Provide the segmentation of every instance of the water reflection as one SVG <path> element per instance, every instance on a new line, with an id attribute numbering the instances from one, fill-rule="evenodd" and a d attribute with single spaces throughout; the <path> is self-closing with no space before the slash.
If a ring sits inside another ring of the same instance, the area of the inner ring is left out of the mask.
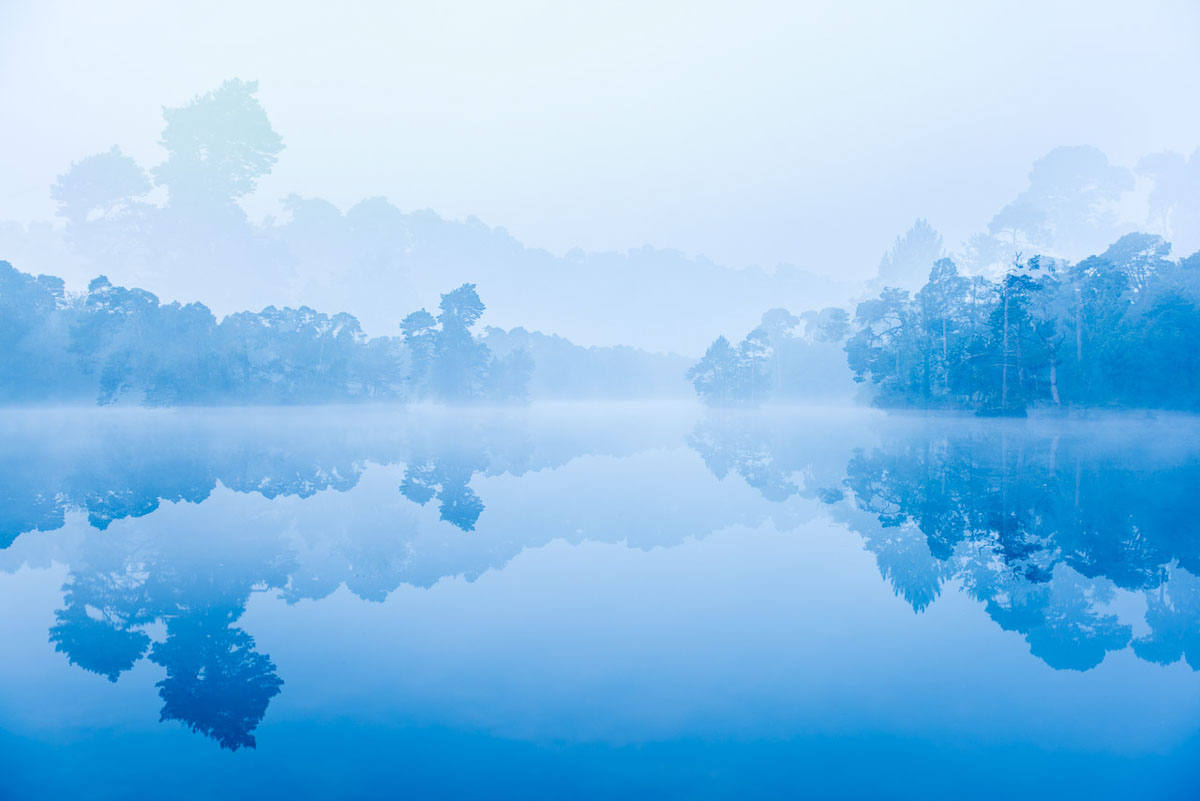
<path id="1" fill-rule="evenodd" d="M 464 531 L 472 531 L 484 507 L 482 501 L 468 483 L 474 470 L 469 462 L 455 458 L 442 460 L 426 457 L 419 462 L 407 466 L 400 490 L 405 497 L 421 505 L 425 504 L 434 498 L 438 499 L 441 519 L 449 522 Z"/>
<path id="2" fill-rule="evenodd" d="M 725 527 L 771 520 L 782 530 L 821 515 L 856 533 L 899 598 L 923 613 L 946 591 L 967 593 L 999 627 L 1023 635 L 1033 655 L 1055 669 L 1088 670 L 1123 648 L 1150 663 L 1200 665 L 1200 552 L 1188 503 L 1200 477 L 1196 430 L 1192 422 L 931 421 L 771 413 L 710 413 L 699 419 L 595 420 L 463 413 L 438 417 L 303 421 L 138 417 L 76 431 L 13 424 L 3 430 L 4 489 L 0 569 L 10 571 L 42 554 L 70 569 L 48 641 L 72 664 L 115 682 L 143 659 L 160 666 L 161 721 L 177 721 L 232 750 L 255 747 L 255 731 L 284 684 L 274 662 L 239 624 L 255 592 L 271 592 L 289 603 L 323 598 L 343 586 L 362 599 L 380 603 L 402 584 L 425 588 L 448 576 L 474 577 L 550 540 L 624 542 L 632 547 L 671 546 Z M 80 511 L 86 518 L 85 532 L 54 538 L 32 533 L 63 530 Z M 553 476 L 574 459 L 590 467 L 565 483 Z M 187 516 L 162 508 L 163 502 L 198 504 Z M 1131 597 L 1141 599 L 1142 621 L 1127 615 Z"/>
<path id="3" fill-rule="evenodd" d="M 231 749 L 255 746 L 253 731 L 262 719 L 269 702 L 283 684 L 268 656 L 255 650 L 253 637 L 236 625 L 254 589 L 283 586 L 295 564 L 280 534 L 268 528 L 254 526 L 231 536 L 202 528 L 153 532 L 136 527 L 111 528 L 103 519 L 97 527 L 109 530 L 86 538 L 72 556 L 64 593 L 64 607 L 57 610 L 49 641 L 74 664 L 114 681 L 146 656 L 165 670 L 167 676 L 156 684 L 163 704 L 159 719 L 180 721 Z M 152 643 L 146 629 L 153 624 L 165 624 L 165 639 Z"/>
<path id="4" fill-rule="evenodd" d="M 523 415 L 501 412 L 476 417 L 469 415 L 397 416 L 354 422 L 325 414 L 284 421 L 224 414 L 179 417 L 139 413 L 117 418 L 77 417 L 5 421 L 0 469 L 13 478 L 0 501 L 0 549 L 10 548 L 20 536 L 62 530 L 72 512 L 83 512 L 94 535 L 52 554 L 70 567 L 49 640 L 70 663 L 114 682 L 146 657 L 167 674 L 157 685 L 163 704 L 159 720 L 175 720 L 233 750 L 257 745 L 253 732 L 284 683 L 269 656 L 256 650 L 254 638 L 237 625 L 253 592 L 275 591 L 290 603 L 325 597 L 342 585 L 364 600 L 380 602 L 404 582 L 427 587 L 446 575 L 477 575 L 488 566 L 501 564 L 532 542 L 545 543 L 536 531 L 496 553 L 493 540 L 458 541 L 475 529 L 485 505 L 469 484 L 475 475 L 519 475 L 557 467 L 586 452 L 627 455 L 675 436 L 668 432 L 630 434 L 618 420 L 564 430 L 562 419 L 541 419 L 535 443 Z M 287 509 L 231 529 L 220 513 L 183 531 L 114 523 L 149 515 L 166 502 L 200 504 L 202 514 L 217 487 L 272 499 L 348 494 L 371 466 L 403 465 L 403 479 L 393 497 L 422 506 L 436 498 L 441 519 L 455 528 L 426 542 L 406 508 L 370 497 L 367 503 L 337 503 L 330 509 Z M 484 568 L 452 556 L 455 548 L 484 559 Z M 166 638 L 154 643 L 147 629 L 164 625 Z M 423 564 L 417 550 L 433 555 L 433 564 Z M 24 563 L 20 558 L 3 566 L 10 571 Z"/>
<path id="5" fill-rule="evenodd" d="M 688 439 L 717 478 L 734 471 L 772 503 L 797 495 L 817 498 L 830 506 L 834 517 L 856 531 L 875 558 L 881 575 L 917 613 L 927 609 L 949 582 L 979 601 L 1001 628 L 1023 634 L 1033 654 L 1056 669 L 1088 670 L 1101 663 L 1108 652 L 1129 648 L 1140 658 L 1166 665 L 1184 658 L 1195 670 L 1200 662 L 1200 543 L 1191 509 L 1195 488 L 1200 486 L 1200 453 L 1195 422 L 1186 419 L 1000 422 L 955 419 L 929 420 L 895 418 L 873 427 L 879 444 L 853 449 L 840 487 L 829 478 L 827 442 L 844 438 L 845 432 L 772 418 L 737 416 L 709 418 Z M 1142 594 L 1149 633 L 1139 636 L 1112 611 L 1121 591 Z"/>
<path id="6" fill-rule="evenodd" d="M 1200 547 L 1191 522 L 1190 499 L 1200 480 L 1200 459 L 1184 443 L 1154 442 L 1171 431 L 1135 425 L 1131 430 L 1096 426 L 1058 430 L 963 425 L 923 429 L 917 437 L 890 438 L 882 447 L 857 452 L 848 464 L 846 483 L 859 509 L 874 514 L 885 531 L 914 529 L 923 535 L 925 549 L 912 546 L 907 570 L 894 570 L 885 557 L 892 549 L 886 537 L 878 553 L 881 568 L 916 609 L 930 601 L 941 584 L 951 579 L 984 605 L 989 615 L 1006 630 L 1021 632 L 1036 655 L 1054 668 L 1084 670 L 1097 666 L 1108 652 L 1132 646 L 1139 657 L 1165 663 L 1180 659 L 1188 645 L 1181 632 L 1195 630 L 1199 617 L 1180 627 L 1177 616 L 1195 610 Z M 1136 638 L 1111 610 L 1117 590 L 1142 592 L 1149 606 L 1150 635 Z M 877 538 L 866 536 L 869 549 Z"/>

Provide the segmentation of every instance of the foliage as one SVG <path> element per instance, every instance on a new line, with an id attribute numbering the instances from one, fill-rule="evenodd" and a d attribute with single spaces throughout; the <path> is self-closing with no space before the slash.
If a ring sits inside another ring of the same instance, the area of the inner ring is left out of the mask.
<path id="1" fill-rule="evenodd" d="M 711 344 L 702 358 L 688 370 L 686 376 L 705 403 L 715 406 L 756 405 L 769 400 L 836 397 L 843 388 L 844 369 L 837 349 L 849 330 L 849 319 L 845 311 L 834 306 L 819 311 L 806 312 L 799 318 L 782 309 L 772 309 L 764 314 L 759 325 L 735 346 L 723 335 Z M 804 325 L 803 333 L 798 330 L 802 321 Z"/>
<path id="2" fill-rule="evenodd" d="M 436 318 L 424 309 L 409 314 L 401 323 L 402 332 L 413 358 L 409 381 L 416 395 L 430 397 L 446 402 L 465 402 L 483 400 L 519 402 L 528 400 L 528 383 L 534 366 L 527 352 L 518 350 L 499 358 L 494 357 L 486 344 L 474 336 L 471 329 L 481 317 L 485 308 L 473 285 L 469 283 L 441 296 L 440 313 Z"/>
<path id="3" fill-rule="evenodd" d="M 882 258 L 878 268 L 877 275 L 872 284 L 876 289 L 885 286 L 914 287 L 920 284 L 930 263 L 942 257 L 944 252 L 942 238 L 925 219 L 918 219 L 910 229 L 902 236 L 897 237 L 892 247 Z"/>
<path id="4" fill-rule="evenodd" d="M 153 170 L 156 182 L 169 186 L 172 202 L 213 202 L 226 203 L 253 191 L 259 179 L 270 172 L 283 148 L 282 138 L 271 127 L 265 111 L 254 96 L 258 89 L 257 81 L 226 80 L 218 89 L 195 98 L 184 107 L 163 109 L 165 123 L 161 143 L 168 153 L 167 161 Z"/>
<path id="5" fill-rule="evenodd" d="M 1072 265 L 1047 258 L 1016 259 L 997 281 L 962 275 L 950 259 L 936 261 L 925 286 L 914 296 L 893 287 L 858 305 L 854 331 L 844 347 L 856 381 L 870 383 L 876 404 L 888 407 L 968 409 L 983 414 L 1021 415 L 1030 405 L 1147 407 L 1195 410 L 1200 407 L 1200 364 L 1193 344 L 1200 333 L 1200 273 L 1195 260 L 1169 261 L 1170 245 L 1152 234 L 1127 234 L 1101 254 Z"/>
<path id="6" fill-rule="evenodd" d="M 115 286 L 102 275 L 91 282 L 85 295 L 68 296 L 59 278 L 22 274 L 5 261 L 0 266 L 0 401 L 94 400 L 102 405 L 130 401 L 151 406 L 242 403 L 310 403 L 405 399 L 421 395 L 445 401 L 526 401 L 533 364 L 527 352 L 516 350 L 497 360 L 469 331 L 485 308 L 470 284 L 443 296 L 442 313 L 436 320 L 424 311 L 407 316 L 401 326 L 403 337 L 366 338 L 352 314 L 324 314 L 310 308 L 268 307 L 259 312 L 238 312 L 219 321 L 204 304 L 161 303 L 155 295 L 140 289 Z"/>
<path id="7" fill-rule="evenodd" d="M 884 554 L 891 555 L 892 544 L 918 539 L 921 567 L 904 575 L 890 574 L 893 585 L 919 611 L 930 598 L 927 576 L 935 576 L 934 596 L 943 582 L 957 580 L 1004 629 L 1021 632 L 1035 655 L 1057 669 L 1090 670 L 1110 652 L 1130 646 L 1140 658 L 1165 664 L 1184 658 L 1194 669 L 1200 666 L 1200 650 L 1194 633 L 1200 556 L 1193 538 L 1180 535 L 1178 520 L 1187 512 L 1198 469 L 1190 454 L 1174 454 L 1169 443 L 1160 444 L 1162 460 L 1131 452 L 1126 441 L 1107 442 L 1104 430 L 1039 435 L 1004 427 L 962 428 L 942 423 L 937 431 L 927 429 L 886 439 L 883 448 L 857 451 L 847 466 L 846 484 L 856 507 L 877 520 L 879 529 L 861 519 L 857 523 L 886 576 Z M 1116 589 L 1145 594 L 1151 632 L 1139 637 L 1111 611 L 1109 603 Z"/>

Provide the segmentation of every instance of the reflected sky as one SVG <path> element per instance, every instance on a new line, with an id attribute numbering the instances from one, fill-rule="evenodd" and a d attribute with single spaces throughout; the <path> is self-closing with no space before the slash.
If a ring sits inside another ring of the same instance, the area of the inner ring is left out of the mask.
<path id="1" fill-rule="evenodd" d="M 900 787 L 897 797 L 978 797 L 1191 797 L 1200 777 L 1195 758 L 1200 722 L 1200 546 L 1190 502 L 1200 479 L 1200 424 L 1171 416 L 988 422 L 795 409 L 726 414 L 673 405 L 563 406 L 491 411 L 421 409 L 8 412 L 0 423 L 5 481 L 0 499 L 0 628 L 10 657 L 0 662 L 0 726 L 6 796 L 140 797 L 179 784 L 197 797 L 457 795 L 461 796 L 846 797 Z M 72 771 L 51 769 L 69 755 Z"/>

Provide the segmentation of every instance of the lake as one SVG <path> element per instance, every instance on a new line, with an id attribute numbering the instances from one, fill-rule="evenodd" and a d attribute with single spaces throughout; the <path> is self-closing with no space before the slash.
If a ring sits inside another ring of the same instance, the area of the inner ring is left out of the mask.
<path id="1" fill-rule="evenodd" d="M 1200 791 L 1200 538 L 1195 509 L 1200 483 L 1200 423 L 1188 417 L 1140 414 L 1018 420 L 899 416 L 864 410 L 777 409 L 728 413 L 669 404 L 544 405 L 496 410 L 366 407 L 187 410 L 5 410 L 0 417 L 0 637 L 0 798 L 758 798 L 1195 798 Z"/>

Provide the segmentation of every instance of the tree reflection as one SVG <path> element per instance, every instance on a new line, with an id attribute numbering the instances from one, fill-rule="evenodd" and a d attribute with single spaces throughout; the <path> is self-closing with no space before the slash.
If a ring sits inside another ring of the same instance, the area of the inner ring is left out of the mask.
<path id="1" fill-rule="evenodd" d="M 120 674 L 132 668 L 146 653 L 150 645 L 150 638 L 143 631 L 131 629 L 120 623 L 90 617 L 85 609 L 79 606 L 70 606 L 56 613 L 57 624 L 50 629 L 50 641 L 55 644 L 56 651 L 66 654 L 69 662 L 105 677 L 115 683 Z"/>
<path id="2" fill-rule="evenodd" d="M 275 674 L 275 666 L 266 655 L 255 651 L 253 638 L 242 629 L 232 625 L 242 612 L 241 608 L 215 608 L 195 611 L 169 620 L 166 641 L 154 645 L 149 658 L 166 669 L 167 677 L 157 683 L 164 705 L 160 715 L 160 721 L 176 720 L 215 740 L 224 748 L 255 747 L 256 741 L 252 733 L 264 716 L 270 700 L 279 693 L 283 681 Z"/>
<path id="3" fill-rule="evenodd" d="M 915 612 L 927 610 L 945 592 L 965 592 L 1004 630 L 1021 634 L 1033 654 L 1055 669 L 1086 670 L 1126 647 L 1143 660 L 1200 667 L 1200 542 L 1191 535 L 1191 497 L 1200 482 L 1200 460 L 1188 437 L 1147 424 L 1118 427 L 977 421 L 889 422 L 871 430 L 857 418 L 811 420 L 767 410 L 708 414 L 687 440 L 725 487 L 717 494 L 696 460 L 654 457 L 632 471 L 626 462 L 591 460 L 586 483 L 558 483 L 492 508 L 490 520 L 471 483 L 479 476 L 520 475 L 620 444 L 624 428 L 531 437 L 521 422 L 455 415 L 351 432 L 277 429 L 212 436 L 210 431 L 172 428 L 99 439 L 71 438 L 75 451 L 50 448 L 38 439 L 0 453 L 12 480 L 4 489 L 3 521 L 19 530 L 62 527 L 68 514 L 87 514 L 63 538 L 80 537 L 57 560 L 70 570 L 49 640 L 70 663 L 114 682 L 144 658 L 161 668 L 162 721 L 177 721 L 229 749 L 254 747 L 256 730 L 283 684 L 274 664 L 238 624 L 254 592 L 272 592 L 288 603 L 323 598 L 343 587 L 362 599 L 380 602 L 399 586 L 429 587 L 445 576 L 475 577 L 526 549 L 562 536 L 648 547 L 674 544 L 719 528 L 771 518 L 784 531 L 788 515 L 830 515 L 860 535 L 884 579 Z M 1133 594 L 1145 598 L 1145 628 L 1127 616 Z M 660 483 L 646 477 L 683 467 L 697 472 Z M 254 501 L 248 492 L 268 498 L 305 498 L 304 504 Z M 646 445 L 640 434 L 621 446 L 626 455 Z M 439 523 L 413 505 L 437 504 Z M 729 490 L 752 500 L 730 504 Z"/>
<path id="4" fill-rule="evenodd" d="M 102 531 L 116 521 L 151 514 L 164 503 L 202 503 L 219 487 L 270 498 L 289 497 L 307 498 L 326 490 L 345 492 L 356 487 L 368 463 L 406 465 L 400 494 L 421 506 L 436 498 L 441 519 L 463 531 L 474 531 L 486 505 L 469 484 L 475 475 L 521 474 L 559 464 L 593 447 L 590 442 L 534 456 L 524 422 L 505 416 L 501 427 L 466 415 L 407 420 L 383 437 L 375 430 L 354 427 L 302 432 L 273 422 L 248 430 L 229 431 L 218 417 L 195 426 L 134 426 L 79 432 L 64 444 L 47 442 L 39 431 L 0 430 L 0 469 L 12 478 L 0 490 L 0 549 L 6 548 L 23 533 L 61 529 L 69 511 L 83 511 L 92 527 Z"/>
<path id="5" fill-rule="evenodd" d="M 204 528 L 164 531 L 155 536 L 135 527 L 123 526 L 86 539 L 64 587 L 65 608 L 58 610 L 49 638 L 69 662 L 114 681 L 144 657 L 166 669 L 166 677 L 157 684 L 164 704 L 159 719 L 179 721 L 217 741 L 224 748 L 255 747 L 253 732 L 282 683 L 269 657 L 254 650 L 253 638 L 235 625 L 254 589 L 285 586 L 295 563 L 279 532 L 261 528 L 248 532 L 226 532 Z M 153 644 L 146 628 L 153 623 L 166 623 L 166 639 Z"/>
<path id="6" fill-rule="evenodd" d="M 1173 567 L 1168 570 L 1168 580 L 1154 590 L 1146 593 L 1148 605 L 1146 619 L 1152 630 L 1149 635 L 1136 639 L 1133 643 L 1134 652 L 1145 660 L 1162 664 L 1170 664 L 1182 659 L 1194 670 L 1200 670 L 1200 597 L 1200 578 L 1185 570 Z"/>
<path id="7" fill-rule="evenodd" d="M 91 531 L 64 557 L 71 567 L 48 639 L 69 663 L 115 682 L 145 657 L 167 671 L 157 686 L 163 702 L 160 720 L 180 722 L 231 750 L 255 746 L 254 732 L 283 684 L 269 656 L 256 650 L 252 635 L 236 625 L 254 592 L 275 591 L 287 602 L 324 597 L 342 585 L 364 600 L 380 602 L 404 581 L 429 585 L 429 578 L 413 575 L 413 522 L 401 498 L 423 503 L 437 498 L 442 518 L 461 531 L 473 531 L 485 505 L 468 485 L 474 473 L 522 473 L 534 467 L 561 463 L 579 452 L 580 444 L 534 456 L 523 426 L 498 427 L 453 416 L 432 423 L 408 420 L 401 429 L 380 437 L 377 427 L 306 431 L 301 438 L 286 424 L 230 432 L 222 419 L 210 425 L 142 425 L 83 433 L 54 448 L 35 428 L 0 430 L 0 463 L 13 478 L 0 493 L 0 549 L 10 547 L 20 534 L 64 528 L 69 513 L 83 512 Z M 311 498 L 327 490 L 338 496 L 357 486 L 368 463 L 404 465 L 404 478 L 396 505 L 328 504 L 334 514 L 323 520 L 266 515 L 247 527 L 230 527 L 220 509 L 204 503 L 185 517 L 191 527 L 185 529 L 132 523 L 164 505 L 207 501 L 220 484 L 236 493 L 253 493 L 268 498 Z M 438 564 L 438 576 L 464 570 L 461 566 Z M 449 531 L 440 531 L 436 551 L 444 551 Z M 155 626 L 165 626 L 165 639 L 154 641 Z"/>
<path id="8" fill-rule="evenodd" d="M 857 525 L 885 575 L 918 612 L 930 602 L 931 573 L 960 582 L 1003 629 L 1022 633 L 1034 654 L 1056 669 L 1087 670 L 1101 663 L 1106 653 L 1130 647 L 1142 658 L 1164 663 L 1177 660 L 1186 652 L 1200 616 L 1196 595 L 1197 542 L 1187 532 L 1189 488 L 1200 486 L 1200 460 L 1189 450 L 1138 456 L 1131 442 L 1102 430 L 1076 429 L 1072 437 L 1018 427 L 950 424 L 949 429 L 929 427 L 887 437 L 882 447 L 857 451 L 848 463 L 846 483 L 857 509 L 869 513 L 881 528 Z M 937 566 L 905 573 L 894 569 L 896 530 L 919 532 Z M 1154 633 L 1134 642 L 1131 628 L 1110 608 L 1121 592 L 1143 592 L 1150 607 L 1145 618 Z"/>
<path id="9" fill-rule="evenodd" d="M 408 464 L 400 491 L 406 498 L 422 506 L 436 497 L 439 502 L 440 518 L 464 531 L 473 531 L 484 508 L 483 502 L 468 484 L 472 474 L 479 467 L 462 458 L 451 457 L 439 459 L 427 456 L 419 462 Z"/>
<path id="10" fill-rule="evenodd" d="M 967 420 L 890 420 L 876 431 L 839 428 L 835 419 L 816 423 L 767 414 L 712 413 L 698 425 L 688 441 L 718 479 L 735 473 L 774 504 L 796 497 L 814 498 L 827 505 L 832 515 L 860 535 L 886 581 L 917 613 L 926 609 L 951 582 L 977 600 L 1003 629 L 1022 634 L 1034 655 L 1057 669 L 1087 670 L 1099 664 L 1108 652 L 1131 648 L 1140 658 L 1165 664 L 1183 659 L 1200 670 L 1200 538 L 1193 536 L 1191 497 L 1200 482 L 1200 455 L 1192 433 L 1150 420 L 1002 423 Z M 1112 606 L 1127 593 L 1144 594 L 1151 633 L 1137 639 Z M 879 436 L 880 445 L 855 449 L 846 460 L 849 443 Z M 844 477 L 836 479 L 830 465 L 840 458 Z"/>

